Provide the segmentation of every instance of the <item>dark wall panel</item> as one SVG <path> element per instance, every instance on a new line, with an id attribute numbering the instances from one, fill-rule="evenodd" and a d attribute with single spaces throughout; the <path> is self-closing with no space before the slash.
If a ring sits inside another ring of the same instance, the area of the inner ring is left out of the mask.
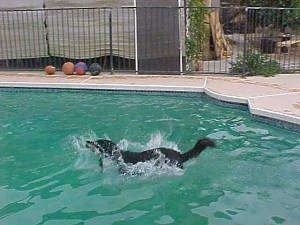
<path id="1" fill-rule="evenodd" d="M 180 53 L 179 30 L 179 23 L 178 6 L 178 0 L 172 0 L 160 1 L 158 0 L 137 0 L 137 33 L 138 57 L 139 71 L 142 73 L 180 73 Z"/>

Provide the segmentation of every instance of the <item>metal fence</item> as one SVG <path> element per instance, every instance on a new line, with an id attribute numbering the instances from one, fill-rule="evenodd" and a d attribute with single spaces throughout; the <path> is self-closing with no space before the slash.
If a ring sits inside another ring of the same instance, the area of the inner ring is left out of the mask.
<path id="1" fill-rule="evenodd" d="M 49 64 L 56 66 L 59 69 L 65 61 L 83 61 L 89 64 L 96 62 L 100 63 L 104 71 L 113 70 L 135 70 L 135 12 L 133 8 L 122 8 L 118 9 L 104 8 L 64 8 L 62 9 L 45 9 L 23 10 L 10 10 L 0 11 L 0 67 L 3 69 L 14 69 L 29 70 L 40 69 Z"/>
<path id="2" fill-rule="evenodd" d="M 64 61 L 70 61 L 74 62 L 83 61 L 88 64 L 99 62 L 105 71 L 127 71 L 143 73 L 216 73 L 246 73 L 250 63 L 258 63 L 255 59 L 256 55 L 263 56 L 265 60 L 276 61 L 285 72 L 293 72 L 300 71 L 300 8 L 292 8 L 218 7 L 219 8 L 207 7 L 200 8 L 186 7 L 128 7 L 124 8 L 77 8 L 18 10 L 0 10 L 0 70 L 39 70 L 50 64 L 60 69 Z"/>
<path id="3" fill-rule="evenodd" d="M 245 50 L 244 57 L 248 58 L 255 53 L 261 53 L 271 60 L 275 61 L 279 63 L 284 72 L 293 72 L 300 71 L 300 8 L 247 8 L 245 12 L 247 16 L 247 20 L 246 24 L 247 29 L 244 33 Z"/>
<path id="4" fill-rule="evenodd" d="M 186 34 L 185 41 L 187 49 L 187 71 L 203 73 L 249 73 L 250 67 L 267 65 L 260 61 L 269 61 L 271 67 L 277 64 L 281 67 L 282 72 L 293 72 L 300 71 L 300 8 L 287 8 L 229 7 L 223 7 L 219 8 L 188 8 L 186 14 L 187 21 L 186 24 Z M 197 39 L 197 35 L 200 36 L 200 41 L 195 43 L 189 44 L 190 40 Z M 194 21 L 192 18 L 204 18 L 204 22 Z M 201 32 L 197 31 L 198 27 L 201 27 Z M 196 54 L 193 48 L 197 49 Z"/>

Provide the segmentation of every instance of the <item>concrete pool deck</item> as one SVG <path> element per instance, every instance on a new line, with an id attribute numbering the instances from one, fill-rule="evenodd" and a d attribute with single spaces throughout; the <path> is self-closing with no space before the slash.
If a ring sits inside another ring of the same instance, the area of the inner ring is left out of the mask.
<path id="1" fill-rule="evenodd" d="M 300 74 L 287 74 L 277 75 L 273 77 L 262 77 L 258 76 L 245 78 L 220 75 L 220 76 L 200 75 L 202 76 L 179 76 L 135 75 L 122 74 L 118 75 L 110 75 L 106 74 L 94 77 L 90 76 L 66 76 L 61 74 L 45 76 L 43 72 L 0 72 L 0 87 L 26 87 L 49 88 L 68 88 L 91 89 L 135 90 L 166 91 L 176 91 L 203 92 L 212 97 L 226 102 L 247 104 L 251 113 L 255 115 L 279 120 L 298 125 L 300 125 Z"/>

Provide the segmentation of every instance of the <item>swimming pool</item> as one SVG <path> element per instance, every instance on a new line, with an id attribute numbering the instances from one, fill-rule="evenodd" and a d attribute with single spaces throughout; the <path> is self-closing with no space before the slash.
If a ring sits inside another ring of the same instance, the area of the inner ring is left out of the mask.
<path id="1" fill-rule="evenodd" d="M 16 91 L 0 92 L 0 224 L 40 224 L 54 225 L 59 224 L 184 224 L 191 225 L 212 224 L 216 225 L 237 224 L 297 224 L 300 219 L 300 142 L 299 133 L 285 130 L 253 120 L 247 110 L 222 106 L 204 96 L 171 94 L 80 91 L 27 91 L 16 89 Z M 205 151 L 196 159 L 185 164 L 184 170 L 169 168 L 158 170 L 148 165 L 141 168 L 131 168 L 142 170 L 143 174 L 139 176 L 120 175 L 115 165 L 108 160 L 104 162 L 104 172 L 100 171 L 96 157 L 84 147 L 84 141 L 89 138 L 108 137 L 122 145 L 126 149 L 137 151 L 162 145 L 184 151 L 192 147 L 196 140 L 206 135 L 216 140 L 217 147 Z"/>

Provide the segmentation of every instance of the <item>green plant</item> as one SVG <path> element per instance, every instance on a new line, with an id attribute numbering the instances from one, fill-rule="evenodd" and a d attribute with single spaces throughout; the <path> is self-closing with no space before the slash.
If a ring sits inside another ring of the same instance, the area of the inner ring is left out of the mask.
<path id="1" fill-rule="evenodd" d="M 204 46 L 209 37 L 209 30 L 208 25 L 206 21 L 206 18 L 208 15 L 207 9 L 205 8 L 202 0 L 189 0 L 188 4 L 189 8 L 188 13 L 188 34 L 186 40 L 186 51 L 187 57 L 189 61 L 196 60 L 201 60 L 203 56 Z"/>
<path id="2" fill-rule="evenodd" d="M 260 53 L 251 53 L 244 57 L 242 55 L 238 55 L 236 62 L 231 63 L 231 72 L 234 73 L 240 73 L 240 74 L 244 73 L 251 76 L 259 75 L 270 76 L 283 72 L 283 71 L 279 63 L 275 60 L 271 59 L 268 57 Z"/>

